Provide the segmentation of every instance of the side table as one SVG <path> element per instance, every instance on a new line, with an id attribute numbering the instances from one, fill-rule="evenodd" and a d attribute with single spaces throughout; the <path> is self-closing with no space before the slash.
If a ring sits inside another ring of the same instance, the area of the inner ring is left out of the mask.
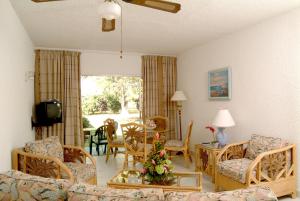
<path id="1" fill-rule="evenodd" d="M 212 144 L 196 144 L 195 147 L 195 172 L 200 171 L 212 177 L 212 181 L 214 184 L 215 176 L 215 162 L 217 154 L 221 151 L 221 148 L 214 147 L 216 146 Z"/>

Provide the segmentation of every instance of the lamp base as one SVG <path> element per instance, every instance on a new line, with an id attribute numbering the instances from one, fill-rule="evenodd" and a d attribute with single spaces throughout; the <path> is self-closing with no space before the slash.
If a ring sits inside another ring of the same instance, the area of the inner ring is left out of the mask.
<path id="1" fill-rule="evenodd" d="M 227 143 L 228 141 L 226 133 L 224 133 L 224 129 L 226 128 L 219 127 L 218 130 L 216 137 L 220 147 L 224 147 Z"/>

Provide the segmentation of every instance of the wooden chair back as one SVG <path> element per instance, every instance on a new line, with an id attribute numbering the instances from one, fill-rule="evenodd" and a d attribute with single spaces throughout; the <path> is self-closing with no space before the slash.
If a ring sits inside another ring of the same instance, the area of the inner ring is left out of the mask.
<path id="1" fill-rule="evenodd" d="M 123 132 L 124 143 L 127 154 L 135 156 L 138 156 L 146 158 L 147 153 L 146 152 L 146 146 L 147 138 L 146 129 L 145 125 L 141 124 L 131 123 L 127 123 L 129 124 L 121 124 L 122 134 Z"/>
<path id="2" fill-rule="evenodd" d="M 150 120 L 154 122 L 156 126 L 153 130 L 157 131 L 158 132 L 162 132 L 168 130 L 169 119 L 167 117 L 159 116 L 155 116 L 147 118 L 147 120 Z"/>
<path id="3" fill-rule="evenodd" d="M 107 118 L 104 122 L 105 130 L 106 128 L 107 139 L 109 143 L 113 141 L 113 139 L 117 137 L 116 134 L 116 121 L 113 119 L 108 118 L 108 120 Z"/>
<path id="4" fill-rule="evenodd" d="M 185 148 L 186 147 L 188 147 L 190 143 L 191 134 L 192 132 L 193 122 L 192 120 L 189 124 L 186 135 L 184 143 Z"/>

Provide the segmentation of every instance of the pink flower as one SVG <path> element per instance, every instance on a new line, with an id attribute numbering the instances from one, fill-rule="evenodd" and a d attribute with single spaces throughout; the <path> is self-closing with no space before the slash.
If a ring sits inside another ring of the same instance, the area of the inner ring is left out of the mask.
<path id="1" fill-rule="evenodd" d="M 152 164 L 155 165 L 157 164 L 155 162 L 152 158 Z"/>
<path id="2" fill-rule="evenodd" d="M 155 139 L 158 140 L 159 140 L 160 136 L 158 132 L 155 134 Z"/>
<path id="3" fill-rule="evenodd" d="M 143 174 L 145 174 L 147 171 L 144 167 L 140 172 Z"/>
<path id="4" fill-rule="evenodd" d="M 161 150 L 160 153 L 160 157 L 163 157 L 165 154 L 165 150 Z"/>

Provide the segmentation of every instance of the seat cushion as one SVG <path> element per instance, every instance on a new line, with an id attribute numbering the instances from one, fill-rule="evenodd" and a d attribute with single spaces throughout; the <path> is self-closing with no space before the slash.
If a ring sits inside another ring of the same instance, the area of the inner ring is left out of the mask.
<path id="1" fill-rule="evenodd" d="M 138 150 L 139 150 L 143 151 L 144 149 L 145 144 L 143 143 L 138 143 Z M 146 144 L 146 152 L 149 153 L 150 152 L 152 148 L 152 144 Z"/>
<path id="2" fill-rule="evenodd" d="M 276 149 L 281 148 L 288 145 L 288 143 L 287 141 L 280 138 L 270 137 L 263 136 L 255 134 L 254 133 L 251 137 L 249 144 L 246 151 L 245 157 L 251 159 L 249 160 L 254 160 L 259 154 L 264 152 Z"/>
<path id="3" fill-rule="evenodd" d="M 71 171 L 73 173 L 76 182 L 85 182 L 94 177 L 96 177 L 96 169 L 94 165 L 93 164 L 75 163 L 69 162 L 65 162 L 67 163 L 64 163 Z M 62 178 L 67 179 L 69 178 L 67 176 L 64 172 L 62 175 Z"/>
<path id="4" fill-rule="evenodd" d="M 138 189 L 117 189 L 85 184 L 80 183 L 72 186 L 68 191 L 68 200 L 71 201 L 88 200 L 90 201 L 95 200 L 108 201 L 160 201 L 164 200 L 164 194 L 162 189 L 156 188 L 150 189 L 152 188 Z"/>
<path id="5" fill-rule="evenodd" d="M 62 161 L 64 161 L 63 153 L 63 149 L 59 141 L 59 138 L 56 136 L 52 136 L 43 140 L 39 140 L 30 142 L 27 142 L 25 145 L 24 150 L 29 153 L 41 155 L 45 156 L 49 156 L 57 158 L 61 160 Z"/>
<path id="6" fill-rule="evenodd" d="M 274 192 L 273 193 L 269 187 L 262 187 L 256 186 L 258 187 L 252 187 L 245 189 L 240 189 L 232 191 L 215 192 L 166 192 L 165 195 L 165 200 L 168 201 L 278 201 L 278 200 Z"/>
<path id="7" fill-rule="evenodd" d="M 182 141 L 178 140 L 169 140 L 165 143 L 165 147 L 182 147 L 184 145 Z"/>
<path id="8" fill-rule="evenodd" d="M 238 159 L 228 160 L 220 162 L 217 164 L 218 172 L 223 175 L 231 178 L 236 181 L 243 183 L 245 183 L 246 173 L 247 170 L 252 160 L 245 158 L 241 158 L 243 159 Z M 256 174 L 255 171 L 253 172 L 254 176 Z"/>
<path id="9" fill-rule="evenodd" d="M 122 137 L 118 137 L 112 141 L 111 144 L 114 145 L 124 145 L 124 141 Z"/>
<path id="10" fill-rule="evenodd" d="M 63 201 L 67 199 L 67 191 L 72 185 L 71 181 L 60 179 L 55 179 L 29 175 L 18 171 L 11 170 L 7 172 L 0 174 L 0 200 L 13 200 L 36 201 L 42 201 L 46 200 L 51 201 Z"/>

